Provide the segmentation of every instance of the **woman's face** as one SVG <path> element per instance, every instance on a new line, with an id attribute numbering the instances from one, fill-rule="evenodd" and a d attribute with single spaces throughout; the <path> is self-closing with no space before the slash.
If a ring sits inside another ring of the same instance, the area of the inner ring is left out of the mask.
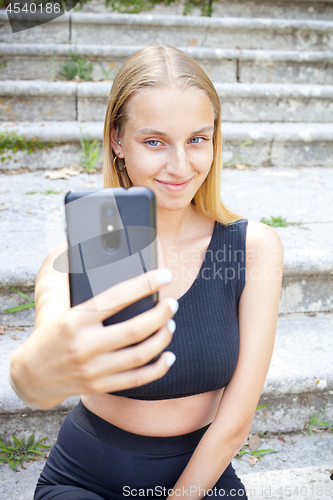
<path id="1" fill-rule="evenodd" d="M 145 88 L 137 92 L 127 103 L 126 110 L 128 117 L 121 137 L 117 137 L 112 131 L 112 148 L 120 157 L 125 159 L 127 172 L 134 186 L 144 186 L 149 188 L 155 193 L 157 205 L 161 208 L 172 210 L 178 210 L 184 208 L 189 204 L 209 172 L 213 157 L 214 109 L 209 97 L 202 91 L 195 89 L 183 91 L 173 88 Z"/>

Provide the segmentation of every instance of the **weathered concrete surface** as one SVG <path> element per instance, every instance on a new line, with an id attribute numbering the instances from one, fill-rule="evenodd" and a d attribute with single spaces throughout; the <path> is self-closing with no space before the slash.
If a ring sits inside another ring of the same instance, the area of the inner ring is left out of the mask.
<path id="1" fill-rule="evenodd" d="M 224 146 L 223 154 L 225 162 L 230 165 L 240 161 L 249 165 L 258 166 L 284 166 L 288 167 L 301 166 L 310 167 L 314 166 L 333 167 L 333 129 L 331 123 L 245 123 L 223 122 L 222 127 Z M 102 141 L 103 129 L 103 122 L 46 122 L 3 122 L 0 126 L 0 132 L 12 131 L 29 139 L 36 137 L 41 142 L 52 142 L 55 146 L 51 149 L 43 149 L 29 155 L 19 151 L 1 164 L 2 169 L 9 170 L 23 168 L 31 170 L 39 170 L 59 168 L 80 162 L 80 138 Z"/>
<path id="2" fill-rule="evenodd" d="M 244 83 L 261 83 L 318 84 L 333 85 L 333 52 L 315 51 L 254 50 L 223 49 L 188 47 L 178 47 L 199 62 L 212 81 L 223 83 L 239 82 Z M 0 63 L 4 65 L 1 69 L 0 79 L 34 79 L 53 80 L 58 74 L 62 65 L 74 49 L 73 44 L 28 44 L 0 43 Z M 125 59 L 142 48 L 144 45 L 87 45 L 83 44 L 76 47 L 76 52 L 83 57 L 90 59 L 93 64 L 92 78 L 98 80 L 112 80 Z"/>
<path id="3" fill-rule="evenodd" d="M 333 48 L 333 23 L 329 21 L 284 19 L 203 17 L 169 16 L 153 16 L 149 14 L 129 14 L 107 13 L 99 14 L 76 12 L 67 14 L 40 26 L 13 34 L 10 28 L 6 13 L 0 11 L 1 35 L 0 42 L 23 43 L 44 43 L 48 42 L 93 44 L 103 42 L 107 45 L 112 41 L 113 45 L 149 44 L 153 39 L 155 43 L 165 43 L 177 46 L 190 46 L 250 49 L 291 50 L 329 50 Z"/>
<path id="4" fill-rule="evenodd" d="M 230 122 L 275 122 L 331 122 L 333 114 L 333 86 L 313 85 L 260 84 L 232 84 L 214 83 L 222 103 L 223 119 Z M 100 121 L 104 120 L 110 87 L 109 83 L 83 83 L 78 85 L 78 121 Z"/>
<path id="5" fill-rule="evenodd" d="M 296 19 L 329 20 L 333 20 L 333 6 L 331 0 L 325 1 L 317 0 L 313 1 L 309 0 L 296 0 L 292 1 L 284 0 L 278 2 L 270 0 L 218 0 L 214 0 L 212 17 L 251 17 L 256 18 L 260 17 L 273 18 Z M 168 15 L 176 15 L 183 16 L 185 0 L 181 0 L 168 5 L 162 4 L 156 4 L 153 9 L 147 12 L 143 11 L 137 14 Z M 81 6 L 82 8 L 75 8 L 79 12 L 90 12 L 97 13 L 112 12 L 112 7 L 106 7 L 103 0 L 93 0 Z M 202 14 L 199 8 L 193 8 L 193 10 L 186 15 L 190 16 L 200 16 Z"/>
<path id="6" fill-rule="evenodd" d="M 109 92 L 112 84 L 109 82 L 46 82 L 41 80 L 27 81 L 23 80 L 19 81 L 5 80 L 0 83 L 0 119 L 4 121 L 38 121 L 42 120 L 59 121 L 104 121 Z M 331 122 L 333 114 L 333 86 L 313 85 L 257 84 L 230 84 L 216 83 L 215 86 L 222 102 L 224 120 L 232 122 Z"/>
<path id="7" fill-rule="evenodd" d="M 273 51 L 260 50 L 254 51 L 244 50 L 240 55 L 238 70 L 239 74 L 239 81 L 245 83 L 291 83 L 298 84 L 316 82 L 317 84 L 330 85 L 333 83 L 332 75 L 333 63 L 332 52 L 317 51 L 310 52 L 277 50 Z"/>
<path id="8" fill-rule="evenodd" d="M 65 14 L 53 20 L 39 26 L 34 26 L 33 29 L 28 29 L 15 33 L 13 33 L 8 20 L 8 15 L 4 10 L 0 10 L 0 42 L 13 43 L 68 43 L 70 39 L 70 14 Z M 44 20 L 50 19 L 44 16 Z M 42 15 L 38 17 L 42 19 Z"/>
<path id="9" fill-rule="evenodd" d="M 76 84 L 72 82 L 46 82 L 35 80 L 31 82 L 27 81 L 9 81 L 0 82 L 0 120 L 5 121 L 21 121 L 28 120 L 33 121 L 48 120 L 71 121 L 77 119 L 76 102 Z"/>
<path id="10" fill-rule="evenodd" d="M 74 45 L 28 44 L 16 44 L 2 43 L 0 47 L 0 63 L 5 65 L 2 69 L 0 79 L 36 79 L 53 80 L 58 74 L 62 65 L 74 49 Z M 110 80 L 114 78 L 121 65 L 129 56 L 143 48 L 142 45 L 135 46 L 93 45 L 82 45 L 76 47 L 77 54 L 90 59 L 93 64 L 92 78 L 99 80 Z M 196 59 L 213 80 L 224 82 L 237 82 L 237 58 L 239 54 L 238 50 L 220 49 L 204 49 L 184 48 L 183 50 Z"/>
<path id="11" fill-rule="evenodd" d="M 111 41 L 115 45 L 149 44 L 153 39 L 155 43 L 165 43 L 176 46 L 189 46 L 251 49 L 290 50 L 329 50 L 333 48 L 333 23 L 325 21 L 266 19 L 222 18 L 164 16 L 106 13 L 102 15 L 76 12 L 72 14 L 71 19 L 72 25 L 71 38 L 73 42 L 78 43 L 93 44 L 101 41 L 108 45 Z"/>

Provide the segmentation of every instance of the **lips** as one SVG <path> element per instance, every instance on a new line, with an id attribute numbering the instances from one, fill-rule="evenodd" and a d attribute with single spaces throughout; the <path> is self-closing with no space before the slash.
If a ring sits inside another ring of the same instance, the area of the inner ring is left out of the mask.
<path id="1" fill-rule="evenodd" d="M 172 183 L 170 181 L 170 183 L 162 181 L 156 180 L 161 186 L 169 191 L 176 192 L 181 191 L 187 187 L 191 180 L 190 178 L 189 180 L 183 183 L 176 183 L 178 184 Z"/>
<path id="2" fill-rule="evenodd" d="M 164 184 L 173 185 L 181 185 L 186 183 L 190 181 L 189 180 L 191 180 L 190 178 L 188 181 L 185 181 L 180 183 L 176 183 L 171 181 L 166 181 L 158 180 L 156 181 L 160 182 Z"/>

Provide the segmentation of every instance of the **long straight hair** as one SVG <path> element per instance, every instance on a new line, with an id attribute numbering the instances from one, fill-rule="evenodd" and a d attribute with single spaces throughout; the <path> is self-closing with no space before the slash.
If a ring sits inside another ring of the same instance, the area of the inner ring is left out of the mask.
<path id="1" fill-rule="evenodd" d="M 231 211 L 221 201 L 220 193 L 222 173 L 221 105 L 219 97 L 214 86 L 204 71 L 194 59 L 178 49 L 168 46 L 155 44 L 144 48 L 127 59 L 121 67 L 116 76 L 111 89 L 105 118 L 103 143 L 104 147 L 104 187 L 131 187 L 132 183 L 125 169 L 120 173 L 116 173 L 113 168 L 113 161 L 116 155 L 112 148 L 111 141 L 111 132 L 113 127 L 120 138 L 127 120 L 126 104 L 133 95 L 142 88 L 151 87 L 158 88 L 175 87 L 181 90 L 192 89 L 199 89 L 207 94 L 214 108 L 214 125 L 213 144 L 214 158 L 209 173 L 191 201 L 205 217 L 227 225 L 245 217 Z M 118 164 L 117 169 L 121 169 Z"/>

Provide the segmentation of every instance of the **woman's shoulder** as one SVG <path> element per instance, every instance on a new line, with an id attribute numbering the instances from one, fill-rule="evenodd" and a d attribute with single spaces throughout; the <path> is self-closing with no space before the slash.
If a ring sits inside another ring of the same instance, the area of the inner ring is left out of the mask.
<path id="1" fill-rule="evenodd" d="M 268 250 L 279 251 L 283 251 L 282 243 L 280 237 L 278 233 L 273 227 L 261 222 L 248 220 L 247 226 L 246 239 L 246 253 L 254 252 L 259 256 L 265 256 L 265 252 L 267 253 Z"/>

